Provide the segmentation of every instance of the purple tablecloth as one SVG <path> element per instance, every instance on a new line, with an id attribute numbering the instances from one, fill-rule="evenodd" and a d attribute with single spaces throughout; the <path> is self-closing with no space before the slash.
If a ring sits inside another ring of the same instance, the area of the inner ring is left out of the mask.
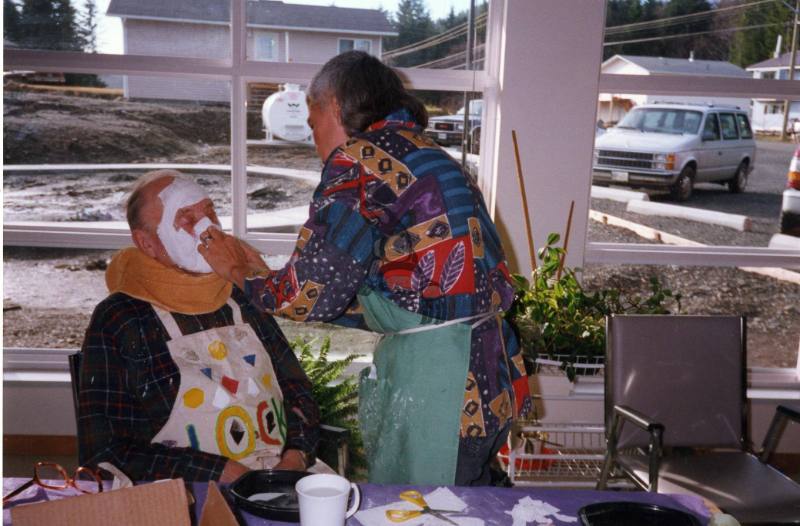
<path id="1" fill-rule="evenodd" d="M 511 524 L 511 518 L 507 513 L 525 496 L 546 502 L 559 509 L 559 514 L 576 517 L 580 508 L 591 503 L 615 501 L 642 502 L 656 504 L 690 512 L 698 518 L 703 525 L 708 523 L 709 513 L 699 498 L 683 495 L 666 495 L 636 492 L 546 489 L 538 488 L 482 488 L 448 487 L 452 492 L 466 503 L 467 507 L 464 511 L 468 516 L 484 520 L 485 526 L 506 526 Z M 368 484 L 360 484 L 362 495 L 361 510 L 382 506 L 398 501 L 400 492 L 410 489 L 416 489 L 425 494 L 437 488 L 424 486 L 384 486 Z M 10 507 L 27 503 L 55 500 L 76 495 L 78 491 L 72 490 L 57 491 L 31 487 L 13 500 Z M 241 516 L 248 526 L 277 526 L 291 523 L 269 521 L 241 511 Z M 206 496 L 207 484 L 196 483 L 191 486 L 196 499 L 196 516 L 199 516 Z M 3 482 L 3 494 L 6 494 L 26 481 L 26 479 L 5 478 Z M 11 524 L 9 510 L 4 508 L 3 525 Z M 366 526 L 353 517 L 347 521 L 347 526 Z M 554 525 L 577 524 L 564 522 L 554 518 Z"/>

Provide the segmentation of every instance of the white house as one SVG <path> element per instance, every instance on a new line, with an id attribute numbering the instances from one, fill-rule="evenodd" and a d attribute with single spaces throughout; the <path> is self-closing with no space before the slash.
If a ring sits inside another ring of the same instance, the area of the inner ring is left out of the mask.
<path id="1" fill-rule="evenodd" d="M 764 99 L 754 99 L 751 122 L 755 131 L 763 131 L 780 132 L 783 121 L 784 100 Z M 790 65 L 790 53 L 788 52 L 780 56 L 754 64 L 745 69 L 752 73 L 753 78 L 788 80 Z M 796 118 L 800 119 L 800 100 L 791 102 L 789 112 L 789 122 Z M 794 74 L 794 80 L 800 79 L 800 67 L 796 67 Z"/>
<path id="2" fill-rule="evenodd" d="M 686 59 L 625 55 L 615 55 L 602 63 L 601 72 L 605 74 L 636 75 L 694 75 L 720 77 L 750 77 L 745 70 L 727 61 L 696 60 L 692 57 Z M 683 102 L 737 106 L 744 109 L 750 109 L 751 100 L 746 98 L 720 97 L 699 97 L 693 96 L 601 93 L 598 98 L 598 118 L 606 122 L 617 122 L 634 106 L 656 102 Z"/>
<path id="3" fill-rule="evenodd" d="M 248 0 L 246 6 L 247 32 L 247 55 L 250 60 L 281 62 L 297 62 L 321 64 L 344 50 L 359 49 L 381 57 L 384 37 L 397 35 L 383 10 L 290 4 L 272 0 Z M 194 0 L 187 2 L 156 0 L 111 0 L 106 15 L 122 19 L 124 48 L 125 54 L 226 59 L 230 56 L 230 0 Z M 226 102 L 230 100 L 229 83 L 211 80 L 127 76 L 124 85 L 125 97 L 145 99 L 170 99 Z"/>

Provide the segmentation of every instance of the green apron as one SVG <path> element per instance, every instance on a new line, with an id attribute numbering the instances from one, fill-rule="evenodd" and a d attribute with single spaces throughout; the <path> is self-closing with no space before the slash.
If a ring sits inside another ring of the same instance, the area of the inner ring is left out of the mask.
<path id="1" fill-rule="evenodd" d="M 451 485 L 455 482 L 461 416 L 469 364 L 472 326 L 466 322 L 472 318 L 441 323 L 400 308 L 376 292 L 362 289 L 358 296 L 366 322 L 372 331 L 384 334 L 374 352 L 373 367 L 361 371 L 359 416 L 369 467 L 369 482 L 382 484 L 406 484 Z"/>

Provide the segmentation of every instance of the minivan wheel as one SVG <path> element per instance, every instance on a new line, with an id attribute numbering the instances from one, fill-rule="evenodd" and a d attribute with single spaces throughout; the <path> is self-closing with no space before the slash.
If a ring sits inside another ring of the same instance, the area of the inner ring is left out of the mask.
<path id="1" fill-rule="evenodd" d="M 670 192 L 672 199 L 681 202 L 687 201 L 691 197 L 693 190 L 693 183 L 695 175 L 695 170 L 690 164 L 689 166 L 684 167 L 673 186 L 671 187 Z"/>
<path id="2" fill-rule="evenodd" d="M 744 192 L 748 181 L 748 165 L 747 161 L 742 161 L 738 167 L 734 176 L 727 182 L 730 193 L 740 193 Z"/>

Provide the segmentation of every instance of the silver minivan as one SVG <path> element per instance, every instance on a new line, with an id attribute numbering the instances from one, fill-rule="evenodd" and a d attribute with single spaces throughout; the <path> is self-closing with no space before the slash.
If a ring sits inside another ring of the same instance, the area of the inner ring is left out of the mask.
<path id="1" fill-rule="evenodd" d="M 689 104 L 685 103 L 657 103 L 635 107 L 614 127 L 595 139 L 593 170 L 593 184 L 605 186 L 610 184 L 634 187 L 667 189 L 675 200 L 684 201 L 691 197 L 694 185 L 699 182 L 714 182 L 727 185 L 732 194 L 745 191 L 749 174 L 754 167 L 756 148 L 747 112 L 735 106 Z"/>

